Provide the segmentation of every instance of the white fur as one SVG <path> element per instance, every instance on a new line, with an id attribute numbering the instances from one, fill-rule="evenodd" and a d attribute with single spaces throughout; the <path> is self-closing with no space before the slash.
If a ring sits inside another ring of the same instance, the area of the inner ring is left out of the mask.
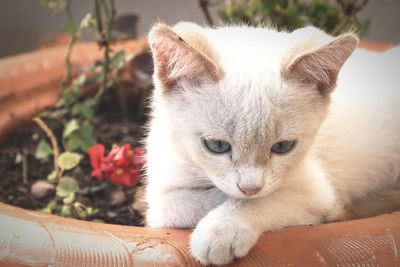
<path id="1" fill-rule="evenodd" d="M 212 50 L 216 62 L 223 71 L 223 77 L 216 83 L 206 81 L 194 82 L 190 77 L 191 70 L 180 70 L 181 80 L 166 93 L 156 72 L 155 78 L 156 88 L 153 98 L 153 116 L 147 141 L 148 159 L 148 182 L 146 199 L 148 203 L 147 222 L 149 226 L 195 228 L 191 238 L 192 255 L 203 263 L 226 264 L 234 258 L 246 255 L 262 232 L 293 225 L 315 224 L 338 218 L 344 205 L 371 192 L 393 185 L 400 175 L 400 77 L 400 48 L 381 54 L 357 49 L 347 61 L 339 74 L 336 88 L 331 97 L 332 101 L 323 100 L 314 87 L 288 83 L 282 76 L 282 67 L 304 54 L 316 50 L 335 39 L 318 30 L 310 27 L 287 33 L 264 28 L 230 27 L 215 29 L 204 29 L 192 24 L 179 25 L 174 30 L 179 34 L 180 27 L 189 32 L 191 27 L 207 39 L 200 44 Z M 211 155 L 201 143 L 200 137 L 226 140 L 232 144 L 232 155 Z M 298 138 L 298 144 L 292 152 L 282 156 L 271 154 L 270 149 L 276 141 Z M 261 192 L 249 197 L 238 189 L 237 184 L 253 184 L 263 185 Z M 153 32 L 151 42 L 157 42 L 157 34 Z"/>

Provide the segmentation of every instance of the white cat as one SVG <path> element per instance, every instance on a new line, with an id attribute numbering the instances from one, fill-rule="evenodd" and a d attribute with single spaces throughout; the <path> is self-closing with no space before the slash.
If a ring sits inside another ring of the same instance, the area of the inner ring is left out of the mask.
<path id="1" fill-rule="evenodd" d="M 356 49 L 358 38 L 350 33 L 334 38 L 313 27 L 302 28 L 291 33 L 265 28 L 255 28 L 243 26 L 212 29 L 201 27 L 192 23 L 179 23 L 174 28 L 161 24 L 154 26 L 149 35 L 149 42 L 153 53 L 155 66 L 155 88 L 152 104 L 153 111 L 147 140 L 148 160 L 148 180 L 146 200 L 148 204 L 147 222 L 150 227 L 195 228 L 191 237 L 191 253 L 202 263 L 224 264 L 247 254 L 262 232 L 295 225 L 316 224 L 326 221 L 341 219 L 344 205 L 371 192 L 387 188 L 396 183 L 400 172 L 400 47 L 382 54 Z"/>

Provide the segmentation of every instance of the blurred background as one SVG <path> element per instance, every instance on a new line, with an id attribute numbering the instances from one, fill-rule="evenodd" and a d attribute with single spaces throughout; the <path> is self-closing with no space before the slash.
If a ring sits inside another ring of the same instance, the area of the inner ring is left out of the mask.
<path id="1" fill-rule="evenodd" d="M 39 45 L 45 41 L 53 34 L 59 32 L 66 20 L 66 16 L 65 12 L 53 12 L 41 4 L 39 0 L 4 0 L 0 12 L 0 57 L 4 57 L 10 55 L 36 49 Z M 175 23 L 182 20 L 193 21 L 202 24 L 206 24 L 205 16 L 198 4 L 202 1 L 194 0 L 116 0 L 115 3 L 118 16 L 126 14 L 136 14 L 139 18 L 137 24 L 137 35 L 142 35 L 146 34 L 153 23 L 159 20 L 171 23 Z M 369 27 L 363 38 L 369 40 L 393 43 L 400 43 L 400 19 L 399 15 L 400 7 L 400 0 L 369 0 L 359 13 L 358 17 L 363 20 L 369 20 Z M 92 5 L 91 1 L 85 0 L 71 0 L 71 12 L 75 20 L 79 21 L 89 12 Z M 211 17 L 216 24 L 220 22 L 220 17 L 217 13 L 218 8 L 212 6 L 209 7 Z"/>

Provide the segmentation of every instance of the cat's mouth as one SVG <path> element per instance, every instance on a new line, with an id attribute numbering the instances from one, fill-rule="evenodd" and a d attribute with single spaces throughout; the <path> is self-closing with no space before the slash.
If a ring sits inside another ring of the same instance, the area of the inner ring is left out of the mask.
<path id="1" fill-rule="evenodd" d="M 262 190 L 258 193 L 257 197 L 263 197 L 268 195 L 272 193 L 277 190 L 280 184 L 280 180 L 276 180 L 264 186 Z"/>
<path id="2" fill-rule="evenodd" d="M 280 181 L 278 180 L 268 183 L 258 188 L 259 187 L 250 187 L 244 188 L 238 183 L 232 184 L 228 184 L 220 180 L 216 180 L 219 181 L 214 183 L 215 187 L 217 188 L 227 195 L 228 195 L 234 198 L 241 199 L 253 199 L 267 196 L 268 195 L 275 191 L 279 186 L 280 185 Z"/>
<path id="3" fill-rule="evenodd" d="M 236 185 L 239 190 L 245 195 L 247 196 L 251 196 L 255 195 L 263 189 L 263 186 L 244 186 L 237 182 Z"/>
<path id="4" fill-rule="evenodd" d="M 261 188 L 253 191 L 248 192 L 244 192 L 239 188 L 241 195 L 241 196 L 237 198 L 246 199 L 252 199 L 264 197 L 270 194 L 275 191 L 278 187 L 279 186 L 279 182 L 276 182 L 270 185 L 265 185 Z"/>

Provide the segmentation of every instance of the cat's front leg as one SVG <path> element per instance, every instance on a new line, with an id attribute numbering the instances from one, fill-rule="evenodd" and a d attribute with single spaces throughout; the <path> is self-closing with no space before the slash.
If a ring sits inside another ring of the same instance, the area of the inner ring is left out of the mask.
<path id="1" fill-rule="evenodd" d="M 222 203 L 225 199 L 225 195 L 219 190 L 214 187 L 206 188 L 198 188 L 183 188 L 173 189 L 163 192 L 153 192 L 147 195 L 147 200 L 149 207 L 146 216 L 147 225 L 151 227 L 161 227 L 184 228 L 194 228 L 203 217 L 210 211 Z"/>
<path id="2" fill-rule="evenodd" d="M 316 224 L 321 222 L 324 216 L 333 204 L 333 197 L 320 198 L 297 191 L 289 192 L 276 192 L 276 194 L 260 199 L 247 200 L 229 199 L 208 214 L 201 220 L 192 234 L 191 239 L 191 251 L 193 256 L 203 264 L 225 264 L 231 262 L 233 259 L 245 256 L 254 245 L 262 232 L 273 230 L 289 226 L 298 225 Z"/>
<path id="3" fill-rule="evenodd" d="M 215 264 L 219 265 L 226 264 L 237 258 L 245 256 L 254 245 L 263 229 L 250 220 L 253 219 L 241 215 L 239 210 L 235 209 L 230 203 L 225 203 L 213 210 L 205 217 L 201 220 L 193 232 L 191 238 L 191 242 L 190 246 L 192 255 L 203 264 Z"/>

